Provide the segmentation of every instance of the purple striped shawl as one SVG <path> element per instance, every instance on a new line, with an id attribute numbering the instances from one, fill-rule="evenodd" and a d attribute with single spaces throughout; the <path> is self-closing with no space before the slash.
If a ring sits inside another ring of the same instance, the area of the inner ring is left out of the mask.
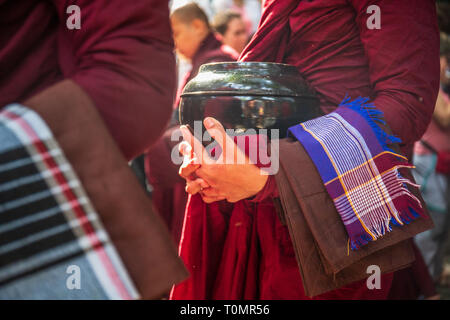
<path id="1" fill-rule="evenodd" d="M 377 110 L 372 103 L 366 103 L 369 99 L 360 97 L 352 101 L 347 96 L 335 111 L 327 115 L 294 126 L 289 129 L 289 133 L 297 138 L 313 161 L 336 208 L 348 233 L 350 246 L 354 250 L 382 236 L 392 230 L 392 224 L 399 226 L 406 224 L 422 215 L 423 211 L 420 201 L 407 189 L 407 184 L 417 186 L 400 175 L 399 168 L 405 167 L 412 168 L 406 158 L 392 151 L 387 145 L 399 142 L 398 138 L 388 135 L 379 127 L 375 121 L 383 123 L 381 111 Z"/>

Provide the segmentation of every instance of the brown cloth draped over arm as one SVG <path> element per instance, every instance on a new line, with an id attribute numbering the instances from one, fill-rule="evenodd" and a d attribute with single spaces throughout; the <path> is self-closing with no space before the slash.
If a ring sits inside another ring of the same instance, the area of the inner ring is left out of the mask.
<path id="1" fill-rule="evenodd" d="M 243 61 L 273 61 L 294 64 L 317 92 L 321 102 L 322 110 L 327 113 L 333 110 L 346 93 L 353 97 L 367 95 L 384 115 L 394 134 L 402 139 L 403 152 L 410 156 L 413 142 L 422 135 L 431 117 L 439 83 L 438 36 L 434 1 L 376 1 L 382 16 L 382 28 L 376 31 L 367 27 L 367 8 L 374 3 L 366 0 L 348 1 L 309 2 L 296 0 L 282 1 L 267 0 L 258 30 L 240 57 Z M 347 234 L 330 198 L 314 165 L 299 143 L 283 141 L 280 146 L 280 172 L 277 176 L 277 183 L 291 237 L 294 244 L 306 291 L 313 295 L 368 276 L 361 264 L 375 264 L 380 266 L 383 273 L 400 269 L 415 260 L 411 248 L 402 241 L 432 227 L 432 219 L 422 219 L 397 229 L 358 251 L 351 251 L 347 257 Z M 410 50 L 405 50 L 405 43 L 411 43 Z M 411 191 L 420 198 L 416 189 Z M 404 175 L 412 179 L 408 171 Z M 347 55 L 346 50 L 355 52 Z M 274 47 L 278 50 L 268 50 Z"/>
<path id="2" fill-rule="evenodd" d="M 280 169 L 276 177 L 279 194 L 283 209 L 282 216 L 284 221 L 287 225 L 292 239 L 306 294 L 312 296 L 341 287 L 349 283 L 369 277 L 366 271 L 368 266 L 375 265 L 379 267 L 382 273 L 389 273 L 406 267 L 414 261 L 414 254 L 408 239 L 419 233 L 432 228 L 434 222 L 429 218 L 421 218 L 407 225 L 400 227 L 394 227 L 393 231 L 355 251 L 349 250 L 346 231 L 339 215 L 323 184 L 319 174 L 314 164 L 300 143 L 293 139 L 281 139 L 280 144 Z M 423 202 L 419 192 L 411 188 L 412 193 Z M 405 172 L 405 176 L 411 179 L 413 177 Z"/>

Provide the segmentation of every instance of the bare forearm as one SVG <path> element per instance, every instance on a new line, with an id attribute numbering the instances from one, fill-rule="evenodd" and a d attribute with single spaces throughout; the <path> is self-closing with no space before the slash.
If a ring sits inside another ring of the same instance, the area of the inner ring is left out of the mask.
<path id="1" fill-rule="evenodd" d="M 443 93 L 439 92 L 438 98 L 436 104 L 435 110 L 433 116 L 433 118 L 437 121 L 440 126 L 444 128 L 448 128 L 450 125 L 450 102 L 449 102 L 443 97 Z"/>
<path id="2" fill-rule="evenodd" d="M 37 94 L 34 96 L 22 102 L 24 105 L 34 110 L 45 119 L 52 122 L 52 130 L 54 135 L 57 136 L 61 135 L 64 131 L 69 132 L 73 129 L 73 125 L 67 111 L 73 109 L 79 108 L 81 105 L 95 108 L 94 104 L 87 94 L 76 83 L 71 80 L 63 80 Z M 84 128 L 78 128 L 78 130 L 82 130 Z"/>

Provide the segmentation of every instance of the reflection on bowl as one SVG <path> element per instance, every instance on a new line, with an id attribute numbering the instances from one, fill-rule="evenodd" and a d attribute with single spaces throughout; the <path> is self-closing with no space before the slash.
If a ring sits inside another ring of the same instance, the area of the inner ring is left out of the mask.
<path id="1" fill-rule="evenodd" d="M 181 96 L 179 112 L 180 123 L 194 128 L 194 121 L 201 121 L 206 117 L 213 117 L 220 121 L 226 129 L 232 129 L 241 132 L 251 129 L 278 129 L 280 138 L 285 137 L 289 127 L 321 115 L 318 100 L 294 66 L 275 63 L 245 62 L 205 64 L 201 67 L 197 76 L 186 85 Z"/>

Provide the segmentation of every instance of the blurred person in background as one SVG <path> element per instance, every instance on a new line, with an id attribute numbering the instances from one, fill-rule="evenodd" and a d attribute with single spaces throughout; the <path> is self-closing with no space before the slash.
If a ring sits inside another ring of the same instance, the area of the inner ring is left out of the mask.
<path id="1" fill-rule="evenodd" d="M 218 36 L 221 41 L 225 44 L 235 49 L 238 53 L 242 52 L 249 40 L 249 35 L 247 31 L 246 27 L 241 15 L 237 12 L 229 10 L 228 11 L 222 12 L 215 16 L 212 25 Z"/>
<path id="2" fill-rule="evenodd" d="M 416 167 L 413 172 L 416 180 L 421 186 L 421 191 L 435 225 L 434 229 L 427 231 L 416 236 L 415 241 L 421 251 L 432 278 L 438 285 L 443 273 L 444 257 L 446 241 L 448 237 L 448 231 L 450 227 L 449 208 L 450 191 L 449 187 L 450 167 L 450 99 L 449 95 L 450 83 L 449 63 L 450 55 L 450 39 L 448 35 L 441 32 L 440 39 L 440 80 L 441 84 L 432 120 L 421 140 L 416 143 L 414 151 L 414 163 Z"/>
<path id="3" fill-rule="evenodd" d="M 258 26 L 261 16 L 262 12 L 261 1 L 257 0 L 213 0 L 213 4 L 214 12 L 218 14 L 227 10 L 232 10 L 241 14 L 242 18 L 246 25 L 247 31 L 250 35 L 254 34 Z"/>
<path id="4" fill-rule="evenodd" d="M 195 3 L 200 7 L 207 17 L 210 22 L 216 13 L 213 4 L 213 0 L 171 0 L 170 2 L 169 0 L 169 5 L 171 12 L 172 12 L 177 9 L 177 8 L 182 7 L 190 3 Z"/>
<path id="5" fill-rule="evenodd" d="M 189 81 L 196 76 L 201 65 L 207 63 L 216 62 L 235 61 L 238 57 L 238 53 L 230 47 L 223 44 L 217 39 L 212 31 L 206 15 L 199 5 L 193 2 L 172 11 L 171 22 L 176 52 L 191 63 L 192 68 L 186 75 L 178 91 L 174 108 L 174 119 L 164 135 L 150 151 L 146 158 L 145 163 L 146 176 L 153 189 L 152 194 L 153 203 L 167 224 L 177 244 L 180 238 L 186 202 L 188 196 L 185 190 L 185 181 L 178 174 L 178 167 L 171 159 L 171 152 L 178 141 L 171 141 L 172 134 L 179 128 L 177 124 L 178 114 L 177 108 L 182 90 Z"/>

